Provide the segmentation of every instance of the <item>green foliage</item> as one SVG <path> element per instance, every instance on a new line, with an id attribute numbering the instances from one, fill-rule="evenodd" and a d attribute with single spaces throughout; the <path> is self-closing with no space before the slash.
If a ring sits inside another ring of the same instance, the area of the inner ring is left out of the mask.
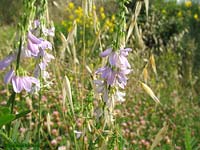
<path id="1" fill-rule="evenodd" d="M 21 12 L 22 8 L 22 0 L 16 0 L 18 1 L 12 0 L 1 0 L 0 11 L 0 25 L 5 24 L 17 24 L 19 20 L 18 16 L 19 17 L 21 15 L 22 11 Z"/>
<path id="2" fill-rule="evenodd" d="M 107 127 L 102 126 L 103 118 L 96 115 L 104 112 L 96 106 L 103 107 L 103 102 L 97 100 L 97 97 L 93 90 L 93 85 L 92 81 L 95 77 L 93 71 L 102 63 L 99 59 L 99 52 L 111 45 L 114 34 L 114 28 L 116 21 L 115 5 L 108 4 L 107 1 L 99 2 L 109 7 L 99 6 L 95 9 L 98 21 L 94 23 L 95 17 L 94 12 L 85 18 L 83 8 L 77 3 L 67 3 L 67 5 L 58 5 L 60 10 L 61 8 L 66 17 L 57 16 L 55 26 L 56 27 L 55 50 L 57 57 L 51 66 L 52 88 L 45 88 L 41 99 L 41 121 L 37 120 L 38 96 L 32 96 L 31 101 L 29 94 L 22 93 L 16 97 L 17 100 L 16 105 L 18 109 L 15 111 L 22 112 L 12 116 L 7 108 L 0 108 L 0 126 L 7 124 L 14 120 L 11 132 L 11 138 L 6 135 L 4 129 L 0 129 L 0 143 L 4 141 L 12 143 L 15 142 L 36 143 L 38 140 L 36 136 L 38 132 L 37 127 L 41 124 L 41 148 L 52 149 L 57 149 L 61 146 L 66 146 L 67 149 L 73 148 L 78 149 L 84 148 L 87 149 L 135 149 L 133 150 L 149 149 L 156 135 L 163 126 L 163 122 L 167 122 L 169 129 L 166 134 L 155 149 L 156 150 L 187 149 L 199 149 L 200 134 L 199 123 L 199 85 L 197 85 L 199 76 L 199 42 L 200 37 L 199 26 L 199 6 L 195 4 L 186 8 L 185 3 L 178 5 L 175 2 L 165 3 L 159 0 L 150 1 L 149 16 L 147 21 L 145 12 L 138 19 L 138 25 L 142 32 L 142 36 L 145 45 L 145 49 L 138 48 L 135 38 L 132 34 L 128 43 L 133 49 L 131 56 L 131 65 L 134 66 L 133 73 L 130 78 L 126 98 L 126 102 L 117 104 L 114 118 L 119 126 L 108 133 Z M 164 106 L 157 105 L 144 94 L 138 85 L 136 80 L 142 78 L 141 75 L 142 70 L 149 58 L 150 52 L 154 53 L 158 73 L 156 75 L 150 70 L 148 70 L 148 83 L 153 89 L 163 105 Z M 72 98 L 74 110 L 73 114 L 68 100 L 63 107 L 62 85 L 63 81 L 62 77 L 67 74 L 69 78 L 72 92 Z M 74 21 L 76 21 L 76 34 L 70 37 L 70 41 L 63 51 L 60 48 L 63 43 L 65 47 L 66 41 L 59 37 L 62 32 L 66 39 L 72 30 Z M 1 45 L 14 34 L 13 27 L 7 27 L 5 33 L 1 30 Z M 4 51 L 8 54 L 10 49 L 6 46 L 1 48 L 3 52 L 1 54 L 5 56 Z M 10 93 L 3 93 L 0 102 L 7 98 Z M 25 117 L 30 111 L 22 111 L 26 106 L 30 108 L 32 113 Z M 89 73 L 85 68 L 87 64 L 92 71 Z M 127 23 L 129 21 L 131 14 L 126 14 Z M 82 132 L 79 138 L 74 130 Z M 28 129 L 23 133 L 18 131 L 22 128 Z M 58 141 L 55 145 L 51 143 L 54 140 Z M 137 2 L 135 0 L 133 4 L 127 5 L 131 7 Z M 50 13 L 55 13 L 56 9 Z"/>
<path id="3" fill-rule="evenodd" d="M 9 123 L 15 119 L 15 115 L 11 114 L 10 113 L 10 112 L 9 108 L 5 107 L 0 107 L 0 128 L 4 125 L 5 125 Z"/>
<path id="4" fill-rule="evenodd" d="M 185 150 L 198 150 L 200 147 L 199 145 L 198 147 L 198 141 L 194 138 L 196 137 L 192 137 L 191 134 L 191 129 L 190 131 L 188 127 L 186 127 L 185 130 L 184 138 Z"/>

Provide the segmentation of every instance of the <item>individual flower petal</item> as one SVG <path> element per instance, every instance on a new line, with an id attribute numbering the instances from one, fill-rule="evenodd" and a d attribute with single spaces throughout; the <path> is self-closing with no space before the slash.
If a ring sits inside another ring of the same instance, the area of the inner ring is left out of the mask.
<path id="1" fill-rule="evenodd" d="M 108 86 L 109 85 L 114 85 L 114 82 L 116 77 L 116 73 L 115 72 L 111 70 L 108 74 L 107 79 Z"/>
<path id="2" fill-rule="evenodd" d="M 122 55 L 119 55 L 118 63 L 118 67 L 120 68 L 124 67 L 122 68 L 131 68 L 131 67 L 126 57 Z"/>
<path id="3" fill-rule="evenodd" d="M 34 28 L 38 28 L 40 25 L 40 21 L 38 20 L 34 20 L 33 24 L 34 26 Z"/>
<path id="4" fill-rule="evenodd" d="M 28 35 L 28 40 L 29 40 L 34 44 L 39 44 L 43 41 L 42 40 L 33 35 L 29 30 Z"/>
<path id="5" fill-rule="evenodd" d="M 121 92 L 117 90 L 115 93 L 114 97 L 117 102 L 124 102 L 125 100 L 125 98 L 124 98 L 126 94 L 125 92 Z"/>
<path id="6" fill-rule="evenodd" d="M 22 47 L 21 56 L 21 58 L 31 57 L 31 53 L 32 55 L 31 51 L 24 47 Z"/>
<path id="7" fill-rule="evenodd" d="M 29 40 L 28 41 L 28 50 L 30 50 L 30 51 L 33 56 L 37 56 L 39 52 L 39 48 L 38 45 L 33 43 Z"/>
<path id="8" fill-rule="evenodd" d="M 121 73 L 125 75 L 129 74 L 132 70 L 130 69 L 123 68 L 120 70 L 120 74 Z"/>
<path id="9" fill-rule="evenodd" d="M 110 65 L 115 66 L 116 66 L 116 65 L 118 62 L 118 54 L 116 52 L 112 52 L 109 56 L 109 61 Z"/>
<path id="10" fill-rule="evenodd" d="M 29 77 L 29 79 L 32 83 L 36 85 L 36 87 L 40 88 L 40 82 L 37 78 L 33 77 Z"/>
<path id="11" fill-rule="evenodd" d="M 75 135 L 76 133 L 76 138 L 80 138 L 83 133 L 83 132 L 75 130 L 74 131 Z"/>
<path id="12" fill-rule="evenodd" d="M 23 88 L 28 92 L 30 92 L 31 91 L 32 83 L 30 79 L 28 78 L 30 77 L 23 77 L 22 80 L 23 84 Z"/>
<path id="13" fill-rule="evenodd" d="M 97 70 L 96 72 L 95 70 L 95 74 L 100 74 L 105 71 L 105 70 L 109 67 L 105 66 L 103 67 L 102 67 L 98 69 Z"/>
<path id="14" fill-rule="evenodd" d="M 104 51 L 100 53 L 100 57 L 105 57 L 111 54 L 112 50 L 112 48 L 109 48 Z"/>
<path id="15" fill-rule="evenodd" d="M 118 72 L 116 76 L 117 76 L 116 79 L 117 83 L 116 81 L 117 85 L 118 85 L 123 89 L 124 89 L 127 83 L 128 78 L 125 76 L 126 75 L 120 72 Z"/>
<path id="16" fill-rule="evenodd" d="M 111 72 L 112 71 L 111 68 L 107 67 L 106 66 L 104 70 L 102 70 L 101 74 L 102 72 L 101 76 L 102 78 L 107 79 Z"/>
<path id="17" fill-rule="evenodd" d="M 8 84 L 11 80 L 14 75 L 14 70 L 12 69 L 5 75 L 4 79 L 4 83 Z"/>
<path id="18" fill-rule="evenodd" d="M 53 27 L 49 29 L 45 28 L 42 29 L 44 35 L 46 36 L 50 35 L 48 36 L 54 36 L 55 34 L 55 27 Z"/>
<path id="19" fill-rule="evenodd" d="M 16 93 L 20 93 L 23 89 L 23 83 L 21 78 L 17 76 L 13 76 L 15 77 L 12 77 L 12 82 L 13 88 Z"/>
<path id="20" fill-rule="evenodd" d="M 48 63 L 49 62 L 53 59 L 55 59 L 55 57 L 53 55 L 46 52 L 45 51 L 43 58 L 44 61 Z"/>
<path id="21" fill-rule="evenodd" d="M 126 57 L 127 55 L 128 57 L 128 53 L 133 50 L 130 48 L 123 48 L 125 49 L 120 49 L 120 54 Z"/>
<path id="22" fill-rule="evenodd" d="M 48 49 L 52 50 L 52 45 L 49 41 L 45 40 L 43 40 L 39 46 L 42 47 L 40 48 L 44 50 Z"/>
<path id="23" fill-rule="evenodd" d="M 9 66 L 12 62 L 13 61 L 16 59 L 16 55 L 14 54 L 7 56 L 6 58 L 1 61 L 0 62 L 0 70 L 2 70 Z"/>
<path id="24" fill-rule="evenodd" d="M 44 70 L 43 72 L 42 70 L 42 76 L 45 81 L 47 78 L 50 78 L 50 76 L 48 72 Z"/>
<path id="25" fill-rule="evenodd" d="M 45 70 L 47 66 L 47 63 L 43 62 L 41 62 L 40 61 L 39 66 L 41 70 Z"/>

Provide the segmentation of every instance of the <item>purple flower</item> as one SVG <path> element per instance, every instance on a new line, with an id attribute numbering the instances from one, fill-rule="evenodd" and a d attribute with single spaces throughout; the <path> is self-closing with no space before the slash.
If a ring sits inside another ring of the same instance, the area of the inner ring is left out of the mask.
<path id="1" fill-rule="evenodd" d="M 41 49 L 43 51 L 47 49 L 52 49 L 52 44 L 48 41 L 41 38 L 38 38 L 35 36 L 29 31 L 28 34 L 28 43 L 27 45 L 28 49 L 31 53 L 31 55 L 36 57 L 36 55 L 37 57 Z"/>
<path id="2" fill-rule="evenodd" d="M 43 60 L 39 65 L 41 69 L 41 70 L 45 70 L 47 65 L 48 65 L 49 62 L 53 59 L 54 59 L 56 58 L 52 55 L 44 51 L 43 52 Z"/>
<path id="3" fill-rule="evenodd" d="M 126 75 L 120 72 L 117 72 L 116 75 L 116 84 L 120 86 L 118 87 L 121 87 L 123 90 L 125 86 L 126 86 L 128 78 L 127 79 Z"/>
<path id="4" fill-rule="evenodd" d="M 8 84 L 11 80 L 14 75 L 15 74 L 13 69 L 12 69 L 5 75 L 4 79 L 4 83 Z"/>
<path id="5" fill-rule="evenodd" d="M 123 88 L 124 89 L 127 83 L 128 78 L 125 76 L 131 72 L 131 70 L 130 69 L 122 68 L 117 72 L 116 73 L 116 84 L 120 86 L 119 87 Z"/>
<path id="6" fill-rule="evenodd" d="M 28 39 L 28 46 L 27 47 L 29 51 L 30 51 L 32 56 L 37 56 L 39 52 L 39 48 L 38 44 L 35 44 L 31 42 L 32 41 Z"/>
<path id="7" fill-rule="evenodd" d="M 109 48 L 104 51 L 100 53 L 100 57 L 105 57 L 110 55 L 112 51 L 112 48 Z"/>
<path id="8" fill-rule="evenodd" d="M 114 95 L 114 97 L 115 101 L 120 102 L 124 102 L 125 100 L 125 98 L 124 98 L 126 94 L 127 93 L 121 92 L 118 90 L 117 90 Z"/>
<path id="9" fill-rule="evenodd" d="M 14 54 L 12 54 L 6 57 L 6 58 L 1 61 L 0 62 L 0 70 L 2 70 L 9 66 L 16 58 L 16 55 Z"/>
<path id="10" fill-rule="evenodd" d="M 120 51 L 119 52 L 113 51 L 112 52 L 112 48 L 109 48 L 104 51 L 100 53 L 101 58 L 102 57 L 104 57 L 108 56 L 109 58 L 109 62 L 111 66 L 114 66 L 119 68 L 123 67 L 124 68 L 128 67 L 126 68 L 131 68 L 131 67 L 127 59 L 128 53 L 128 52 L 132 50 L 130 48 L 120 49 Z"/>
<path id="11" fill-rule="evenodd" d="M 23 88 L 23 84 L 21 78 L 17 76 L 15 76 L 12 78 L 12 82 L 13 88 L 16 93 L 20 93 L 21 92 Z"/>
<path id="12" fill-rule="evenodd" d="M 39 44 L 43 41 L 42 40 L 33 35 L 29 30 L 28 35 L 28 40 L 29 40 L 34 44 Z"/>
<path id="13" fill-rule="evenodd" d="M 110 65 L 114 66 L 118 66 L 117 65 L 119 62 L 119 56 L 117 52 L 112 52 L 109 56 L 109 61 Z"/>
<path id="14" fill-rule="evenodd" d="M 32 56 L 32 52 L 31 51 L 24 47 L 22 47 L 21 58 L 31 57 Z"/>
<path id="15" fill-rule="evenodd" d="M 126 68 L 122 68 L 116 71 L 115 72 L 112 68 L 105 66 L 106 67 L 99 68 L 96 72 L 96 74 L 101 74 L 101 78 L 105 79 L 108 85 L 115 86 L 113 85 L 118 85 L 122 88 L 124 89 L 125 85 L 126 86 L 128 78 L 125 76 L 131 72 L 131 70 Z"/>
<path id="16" fill-rule="evenodd" d="M 34 20 L 33 24 L 34 26 L 34 28 L 38 28 L 40 25 L 40 21 L 38 20 Z"/>
<path id="17" fill-rule="evenodd" d="M 128 53 L 133 50 L 130 48 L 123 48 L 125 49 L 120 49 L 120 54 L 126 57 L 127 55 L 128 57 Z"/>
<path id="18" fill-rule="evenodd" d="M 115 77 L 115 73 L 111 68 L 106 66 L 106 67 L 99 68 L 96 72 L 97 74 L 101 74 L 101 77 L 105 79 L 106 80 L 108 85 L 113 85 L 114 83 Z"/>
<path id="19" fill-rule="evenodd" d="M 23 77 L 16 76 L 12 77 L 12 82 L 13 88 L 16 93 L 20 93 L 23 89 L 27 91 L 27 92 L 31 92 L 32 84 L 35 84 L 38 88 L 40 85 L 39 80 L 33 77 L 26 76 L 24 77 Z"/>
<path id="20" fill-rule="evenodd" d="M 54 36 L 55 34 L 55 27 L 53 27 L 49 29 L 45 28 L 42 29 L 44 35 L 46 36 L 50 35 L 48 36 Z"/>
<path id="21" fill-rule="evenodd" d="M 52 45 L 49 41 L 41 39 L 42 41 L 40 45 L 38 46 L 43 50 L 49 49 L 52 50 Z"/>

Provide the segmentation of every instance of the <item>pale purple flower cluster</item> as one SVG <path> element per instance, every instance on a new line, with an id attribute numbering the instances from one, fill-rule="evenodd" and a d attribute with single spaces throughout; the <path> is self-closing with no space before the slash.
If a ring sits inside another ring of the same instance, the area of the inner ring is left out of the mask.
<path id="1" fill-rule="evenodd" d="M 112 48 L 110 48 L 104 51 L 99 55 L 102 57 L 108 57 L 109 61 L 109 63 L 108 65 L 98 69 L 96 72 L 97 74 L 101 74 L 101 77 L 106 81 L 108 85 L 112 86 L 116 86 L 117 85 L 122 88 L 124 89 L 125 85 L 126 87 L 127 81 L 128 79 L 126 75 L 130 73 L 131 71 L 131 67 L 127 59 L 128 53 L 129 52 L 132 50 L 129 48 L 120 49 L 119 52 L 113 51 Z"/>
<path id="2" fill-rule="evenodd" d="M 52 50 L 52 44 L 48 41 L 41 38 L 38 38 L 35 36 L 29 31 L 28 36 L 28 41 L 27 50 L 30 51 L 32 56 L 36 58 L 41 58 L 41 62 L 37 65 L 34 71 L 34 75 L 37 79 L 39 76 L 41 72 L 43 78 L 45 79 L 49 77 L 49 75 L 47 71 L 46 72 L 46 67 L 47 67 L 49 62 L 53 59 L 54 59 L 54 56 L 47 52 L 46 50 Z M 46 29 L 46 32 L 42 34 L 47 35 L 48 35 L 52 36 L 53 34 L 52 33 L 53 31 L 49 29 Z"/>
<path id="3" fill-rule="evenodd" d="M 113 99 L 114 97 L 115 101 L 123 102 L 125 99 L 124 100 L 125 93 L 118 90 L 118 87 L 121 87 L 123 90 L 125 87 L 128 79 L 127 76 L 131 71 L 131 67 L 127 59 L 128 53 L 132 50 L 129 48 L 125 48 L 121 49 L 118 51 L 113 51 L 112 48 L 108 48 L 110 49 L 107 49 L 101 53 L 100 54 L 101 57 L 108 57 L 108 61 L 107 65 L 103 67 L 98 69 L 96 72 L 96 74 L 100 74 L 100 75 L 103 80 L 95 80 L 94 82 L 96 86 L 96 90 L 97 92 L 102 94 L 102 96 L 103 100 L 107 103 L 108 107 L 112 107 L 114 105 L 113 103 Z M 115 89 L 115 93 L 114 93 L 111 95 L 109 95 L 109 93 L 108 86 L 116 88 Z"/>
<path id="4" fill-rule="evenodd" d="M 52 44 L 48 41 L 44 39 L 39 37 L 39 38 L 33 34 L 40 26 L 40 22 L 37 20 L 35 21 L 34 22 L 34 30 L 30 30 L 27 35 L 27 46 L 23 46 L 21 52 L 21 60 L 25 57 L 34 57 L 35 59 L 39 59 L 41 60 L 39 64 L 35 67 L 34 73 L 35 77 L 27 76 L 19 76 L 19 74 L 15 74 L 15 72 L 11 67 L 11 70 L 6 74 L 4 78 L 4 82 L 7 84 L 11 82 L 13 86 L 13 88 L 16 93 L 20 93 L 23 89 L 27 91 L 27 92 L 31 92 L 33 83 L 38 90 L 40 87 L 40 83 L 38 79 L 40 73 L 42 73 L 42 77 L 46 79 L 49 75 L 47 71 L 46 72 L 46 68 L 48 64 L 54 57 L 54 56 L 50 54 L 45 50 L 52 50 Z M 17 59 L 17 53 L 12 53 L 14 54 L 11 54 L 1 61 L 0 62 L 0 70 L 2 70 L 8 67 L 11 63 Z M 54 34 L 55 28 L 48 29 L 44 28 L 42 28 L 43 34 L 45 36 L 54 36 Z"/>
<path id="5" fill-rule="evenodd" d="M 16 76 L 14 70 L 12 69 L 5 75 L 4 80 L 4 81 L 7 85 L 10 82 L 12 82 L 13 88 L 16 93 L 20 93 L 23 89 L 27 91 L 27 92 L 31 92 L 32 88 L 32 84 L 36 84 L 34 85 L 38 88 L 40 88 L 40 84 L 39 80 L 34 77 L 24 76 Z"/>

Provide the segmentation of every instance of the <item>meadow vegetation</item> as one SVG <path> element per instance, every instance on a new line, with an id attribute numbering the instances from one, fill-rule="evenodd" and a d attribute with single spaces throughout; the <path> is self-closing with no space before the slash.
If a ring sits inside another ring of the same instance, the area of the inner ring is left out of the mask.
<path id="1" fill-rule="evenodd" d="M 86 0 L 78 1 L 60 0 L 56 1 L 50 0 L 21 0 L 9 7 L 10 1 L 3 0 L 0 9 L 0 84 L 0 150 L 9 149 L 8 145 L 13 145 L 12 149 L 21 149 L 20 144 L 28 144 L 40 149 L 64 150 L 73 149 L 80 150 L 85 149 L 142 150 L 196 150 L 200 149 L 200 96 L 199 92 L 200 80 L 200 34 L 199 30 L 200 22 L 200 5 L 191 1 L 179 4 L 175 2 L 166 2 L 159 0 L 150 1 L 146 0 L 142 1 L 115 0 Z M 22 78 L 24 90 L 20 88 L 19 84 L 14 78 L 35 75 L 37 66 L 41 67 L 35 80 L 31 80 L 32 88 L 28 88 Z M 12 56 L 20 51 L 26 55 L 21 57 L 16 56 L 7 67 L 2 60 L 8 56 Z M 5 85 L 6 73 L 13 69 L 17 75 L 10 77 L 11 83 Z M 105 72 L 104 66 L 111 67 L 110 71 Z M 40 82 L 40 90 L 36 87 Z M 36 49 L 30 46 L 32 44 L 37 47 Z M 115 76 L 112 82 L 112 75 Z M 53 31 L 55 26 L 55 34 Z"/>

